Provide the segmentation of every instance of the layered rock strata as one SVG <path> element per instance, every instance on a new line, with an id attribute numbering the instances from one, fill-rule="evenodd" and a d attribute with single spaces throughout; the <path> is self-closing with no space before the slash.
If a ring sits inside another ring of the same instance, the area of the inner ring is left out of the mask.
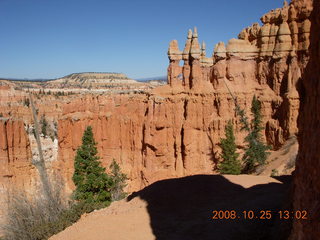
<path id="1" fill-rule="evenodd" d="M 285 139 L 297 132 L 297 120 L 299 109 L 299 97 L 298 93 L 299 83 L 309 57 L 310 13 L 311 5 L 302 1 L 294 1 L 289 4 L 285 2 L 283 8 L 273 10 L 261 17 L 262 27 L 257 23 L 241 31 L 237 39 L 231 39 L 226 46 L 221 42 L 216 45 L 211 59 L 205 56 L 205 45 L 200 49 L 197 30 L 192 33 L 190 29 L 183 53 L 179 51 L 177 40 L 170 43 L 168 54 L 170 62 L 168 69 L 168 84 L 174 88 L 181 85 L 186 92 L 221 92 L 223 88 L 229 88 L 232 94 L 237 96 L 237 91 L 252 92 L 256 88 L 268 89 L 274 93 L 274 97 L 269 99 L 272 103 L 273 116 L 266 124 L 269 144 L 280 146 Z M 182 68 L 178 65 L 181 59 L 185 62 Z"/>
<path id="2" fill-rule="evenodd" d="M 320 5 L 319 1 L 314 1 L 314 9 L 311 16 L 312 28 L 311 26 L 310 46 L 309 50 L 310 54 L 310 60 L 302 76 L 301 103 L 301 109 L 299 119 L 299 143 L 300 147 L 296 167 L 294 183 L 294 202 L 293 200 L 294 211 L 307 211 L 307 220 L 294 219 L 292 234 L 290 240 L 308 240 L 319 239 L 320 235 L 320 180 L 318 172 L 320 168 L 320 141 L 319 143 L 320 128 L 320 48 L 319 44 L 320 40 L 320 23 L 319 19 L 320 13 Z M 303 12 L 309 13 L 310 8 L 302 8 Z M 306 1 L 311 5 L 312 1 Z"/>
<path id="3" fill-rule="evenodd" d="M 220 43 L 216 45 L 212 57 L 206 57 L 206 44 L 199 44 L 197 28 L 188 32 L 187 40 L 183 51 L 179 50 L 178 41 L 171 41 L 169 49 L 168 85 L 139 94 L 130 93 L 114 94 L 79 94 L 61 97 L 43 95 L 36 99 L 36 105 L 39 110 L 39 117 L 45 114 L 50 122 L 57 122 L 58 143 L 52 143 L 52 150 L 58 144 L 58 158 L 48 156 L 51 169 L 57 169 L 65 179 L 67 191 L 73 189 L 71 177 L 73 173 L 73 163 L 76 149 L 80 145 L 83 131 L 87 125 L 92 125 L 103 165 L 107 168 L 114 157 L 129 177 L 128 191 L 138 190 L 160 179 L 179 177 L 195 174 L 214 173 L 219 160 L 220 138 L 224 136 L 224 127 L 229 120 L 234 121 L 236 138 L 239 149 L 243 149 L 246 132 L 240 131 L 241 125 L 235 113 L 235 101 L 249 116 L 252 98 L 255 94 L 262 103 L 263 123 L 265 127 L 264 139 L 277 150 L 287 138 L 297 132 L 297 118 L 299 110 L 299 87 L 309 57 L 309 43 L 310 13 L 312 6 L 306 1 L 297 0 L 263 16 L 263 27 L 255 24 L 241 32 L 238 39 L 231 39 L 227 45 Z M 22 182 L 34 185 L 36 173 L 31 163 L 31 156 L 37 157 L 32 148 L 32 141 L 24 140 L 26 135 L 22 128 L 27 129 L 32 122 L 30 110 L 27 106 L 23 106 L 24 93 L 19 96 L 17 91 L 12 95 L 7 88 L 0 91 L 9 91 L 7 95 L 0 95 L 1 101 L 0 113 L 11 120 L 3 120 L 3 129 L 0 133 L 0 139 L 12 139 L 1 141 L 1 166 L 5 166 L 1 173 L 10 171 L 11 179 L 21 176 L 21 168 L 29 177 Z M 14 161 L 23 163 L 29 169 L 17 167 Z M 8 131 L 10 124 L 17 126 L 18 130 Z M 3 174 L 1 184 L 9 178 Z M 15 158 L 17 151 L 23 158 Z M 185 61 L 182 67 L 178 64 L 181 60 Z M 9 146 L 16 150 L 12 152 Z"/>
<path id="4" fill-rule="evenodd" d="M 81 143 L 81 137 L 86 126 L 92 124 L 95 137 L 98 143 L 98 150 L 104 166 L 108 166 L 113 158 L 120 162 L 123 169 L 130 179 L 130 190 L 136 190 L 160 179 L 185 176 L 202 173 L 213 173 L 219 158 L 219 146 L 220 138 L 224 136 L 224 127 L 229 119 L 233 119 L 236 126 L 237 142 L 239 146 L 243 146 L 243 140 L 246 133 L 241 132 L 239 120 L 235 118 L 233 101 L 228 92 L 224 91 L 219 93 L 209 93 L 200 95 L 161 93 L 157 92 L 146 95 L 127 96 L 127 95 L 110 97 L 100 96 L 89 96 L 70 103 L 65 106 L 63 116 L 58 123 L 60 169 L 64 169 L 67 173 L 66 179 L 70 179 L 73 172 L 73 161 L 76 149 Z M 255 89 L 264 100 L 263 105 L 263 112 L 267 119 L 272 119 L 272 101 L 267 100 L 275 97 L 271 91 L 261 89 Z M 243 104 L 252 100 L 252 93 L 239 92 L 238 97 L 240 103 L 248 112 L 250 107 Z"/>
<path id="5" fill-rule="evenodd" d="M 239 39 L 231 39 L 228 44 L 218 43 L 212 57 L 206 57 L 206 44 L 199 44 L 197 28 L 189 32 L 183 52 L 179 50 L 177 41 L 171 41 L 169 49 L 168 86 L 158 88 L 146 94 L 126 94 L 119 96 L 80 95 L 72 97 L 70 101 L 56 102 L 49 97 L 47 103 L 39 101 L 40 106 L 44 105 L 48 107 L 39 107 L 40 112 L 58 123 L 59 166 L 68 173 L 67 178 L 70 183 L 75 151 L 81 141 L 82 131 L 86 125 L 93 124 L 102 159 L 106 167 L 113 158 L 119 160 L 131 180 L 130 189 L 138 189 L 150 183 L 163 178 L 183 176 L 198 173 L 207 173 L 213 171 L 219 158 L 219 141 L 224 135 L 224 127 L 227 121 L 231 120 L 235 123 L 238 147 L 243 147 L 243 138 L 246 133 L 240 131 L 240 125 L 234 110 L 234 100 L 249 114 L 252 95 L 257 95 L 262 103 L 266 141 L 276 149 L 291 135 L 297 132 L 296 121 L 299 108 L 299 98 L 296 87 L 308 58 L 308 51 L 304 46 L 308 46 L 307 32 L 309 12 L 293 1 L 290 5 L 286 4 L 283 8 L 272 11 L 262 17 L 264 24 L 261 28 L 257 23 L 239 33 Z M 26 124 L 32 123 L 29 111 L 26 107 L 3 107 L 5 114 L 10 111 L 12 116 L 23 118 Z M 292 24 L 294 20 L 298 25 L 298 39 L 295 43 L 293 32 L 285 26 Z M 48 112 L 49 106 L 56 105 L 57 114 Z M 267 47 L 273 51 L 270 56 L 265 55 Z M 183 67 L 178 66 L 181 60 L 185 61 Z"/>

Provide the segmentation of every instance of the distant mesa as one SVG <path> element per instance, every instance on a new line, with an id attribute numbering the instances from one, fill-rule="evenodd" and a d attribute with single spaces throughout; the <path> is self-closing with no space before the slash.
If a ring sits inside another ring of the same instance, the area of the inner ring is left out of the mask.
<path id="1" fill-rule="evenodd" d="M 154 77 L 144 78 L 136 79 L 137 81 L 149 84 L 156 87 L 159 86 L 166 85 L 167 83 L 167 76 L 157 76 L 159 77 Z"/>
<path id="2" fill-rule="evenodd" d="M 155 81 L 165 81 L 166 83 L 167 79 L 167 76 L 165 75 L 163 76 L 149 77 L 143 78 L 139 78 L 135 80 L 142 82 Z"/>
<path id="3" fill-rule="evenodd" d="M 82 73 L 73 73 L 63 77 L 55 79 L 24 79 L 4 78 L 0 78 L 0 85 L 10 85 L 14 87 L 25 88 L 31 89 L 34 88 L 57 89 L 108 89 L 113 91 L 124 90 L 144 90 L 151 89 L 157 86 L 162 85 L 166 83 L 166 81 L 160 81 L 153 79 L 147 79 L 144 81 L 138 81 L 128 77 L 125 73 L 105 72 L 84 72 Z"/>
<path id="4" fill-rule="evenodd" d="M 6 78 L 0 77 L 0 80 L 16 81 L 27 82 L 44 82 L 60 80 L 65 79 L 74 79 L 75 81 L 80 80 L 88 80 L 92 79 L 99 80 L 97 79 L 106 80 L 114 80 L 119 79 L 135 81 L 132 79 L 128 78 L 125 74 L 121 73 L 109 72 L 83 72 L 81 73 L 73 73 L 60 78 L 49 79 L 43 78 L 34 78 L 36 79 L 30 78 Z"/>
<path id="5" fill-rule="evenodd" d="M 100 86 L 101 85 L 111 83 L 125 83 L 129 84 L 136 83 L 138 82 L 134 80 L 129 78 L 124 74 L 122 73 L 108 73 L 90 72 L 87 72 L 83 73 L 74 73 L 53 81 L 49 83 L 57 84 L 56 83 L 74 84 L 76 85 L 87 86 L 91 84 Z"/>

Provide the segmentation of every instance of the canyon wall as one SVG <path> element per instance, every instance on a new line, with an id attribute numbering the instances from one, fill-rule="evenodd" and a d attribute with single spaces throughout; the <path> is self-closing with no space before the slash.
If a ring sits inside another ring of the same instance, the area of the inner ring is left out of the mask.
<path id="1" fill-rule="evenodd" d="M 300 79 L 309 58 L 310 5 L 303 1 L 294 1 L 266 14 L 261 19 L 264 25 L 254 24 L 240 32 L 238 39 L 231 39 L 228 44 L 218 43 L 211 57 L 206 57 L 206 44 L 199 44 L 197 29 L 188 32 L 187 40 L 183 51 L 179 50 L 177 41 L 172 41 L 169 46 L 168 85 L 136 94 L 129 92 L 114 94 L 78 92 L 74 95 L 60 97 L 34 94 L 39 117 L 45 115 L 49 121 L 57 123 L 58 132 L 58 158 L 50 157 L 50 164 L 64 176 L 69 190 L 73 188 L 71 178 L 73 171 L 73 163 L 76 149 L 80 145 L 83 131 L 87 125 L 92 125 L 103 165 L 108 167 L 114 157 L 129 177 L 128 191 L 138 190 L 155 181 L 166 178 L 177 177 L 201 173 L 214 173 L 220 157 L 220 138 L 224 136 L 224 128 L 229 119 L 234 123 L 238 149 L 243 150 L 246 132 L 240 131 L 241 125 L 235 111 L 235 104 L 239 105 L 250 118 L 251 100 L 255 94 L 262 103 L 263 122 L 265 129 L 264 139 L 276 150 L 291 136 L 297 133 L 296 123 L 299 110 L 299 94 Z M 29 135 L 32 123 L 30 109 L 17 101 L 23 101 L 24 96 L 10 98 L 9 94 L 7 98 L 2 100 L 0 112 L 14 121 L 23 121 Z M 181 60 L 185 61 L 182 67 L 178 64 Z M 19 140 L 16 147 L 20 149 Z M 24 160 L 28 163 L 31 157 Z M 50 148 L 54 150 L 54 142 Z M 36 155 L 33 150 L 32 155 Z"/>
<path id="2" fill-rule="evenodd" d="M 20 188 L 26 189 L 31 192 L 39 185 L 35 169 L 31 163 L 31 149 L 29 139 L 25 129 L 24 122 L 20 120 L 10 120 L 10 119 L 1 117 L 0 120 L 0 187 L 0 224 L 2 223 L 7 207 L 7 203 L 8 193 L 12 190 Z"/>
<path id="3" fill-rule="evenodd" d="M 73 172 L 73 165 L 76 148 L 81 144 L 81 139 L 84 129 L 88 125 L 92 125 L 95 138 L 98 143 L 98 149 L 103 165 L 107 167 L 115 157 L 130 180 L 129 190 L 137 190 L 158 180 L 166 178 L 177 177 L 195 174 L 213 173 L 219 158 L 218 153 L 220 149 L 218 145 L 221 137 L 224 137 L 224 127 L 229 119 L 233 119 L 236 126 L 237 142 L 239 146 L 243 146 L 244 133 L 240 131 L 239 120 L 235 117 L 233 101 L 228 92 L 200 94 L 190 94 L 182 93 L 178 94 L 166 93 L 171 89 L 164 87 L 149 95 L 144 94 L 131 96 L 126 95 L 109 97 L 101 96 L 86 96 L 65 106 L 63 116 L 58 122 L 59 150 L 59 169 L 65 169 L 66 179 L 70 179 Z M 263 104 L 263 110 L 267 120 L 272 118 L 272 100 L 266 100 Z M 251 101 L 253 94 L 243 92 L 239 101 L 246 103 Z M 270 92 L 259 89 L 257 93 L 267 99 L 274 97 Z"/>
<path id="4" fill-rule="evenodd" d="M 213 57 L 206 57 L 206 44 L 199 44 L 197 29 L 189 30 L 184 50 L 180 51 L 176 39 L 170 43 L 168 53 L 170 63 L 168 69 L 168 85 L 155 89 L 147 94 L 130 96 L 126 95 L 109 97 L 101 96 L 90 96 L 71 103 L 64 107 L 63 119 L 59 120 L 59 157 L 67 167 L 58 167 L 69 170 L 65 179 L 71 179 L 75 151 L 81 142 L 81 135 L 86 125 L 92 124 L 103 164 L 107 167 L 113 157 L 119 161 L 130 179 L 129 190 L 137 190 L 155 181 L 166 178 L 178 177 L 200 173 L 213 173 L 219 160 L 220 138 L 224 136 L 224 129 L 227 122 L 232 119 L 236 129 L 237 144 L 240 149 L 244 147 L 244 137 L 246 133 L 240 131 L 241 126 L 235 112 L 235 102 L 250 116 L 251 100 L 255 94 L 261 102 L 265 129 L 265 140 L 277 150 L 287 138 L 297 132 L 296 122 L 299 109 L 299 96 L 297 92 L 297 84 L 308 55 L 309 39 L 302 37 L 308 31 L 308 15 L 297 15 L 295 6 L 286 4 L 283 8 L 274 10 L 262 17 L 264 24 L 261 28 L 257 23 L 239 33 L 239 39 L 231 39 L 226 47 L 223 43 L 217 43 Z M 276 30 L 270 31 L 265 30 L 270 21 Z M 295 24 L 298 31 L 291 33 L 289 24 Z M 264 44 L 269 42 L 272 37 L 275 44 L 268 45 L 268 52 Z M 181 60 L 185 61 L 183 67 L 178 64 Z"/>
<path id="5" fill-rule="evenodd" d="M 237 147 L 242 151 L 246 132 L 241 131 L 241 125 L 235 110 L 236 103 L 245 111 L 249 118 L 252 98 L 255 94 L 262 103 L 263 124 L 265 128 L 264 140 L 276 150 L 292 135 L 296 134 L 300 97 L 298 93 L 301 87 L 312 92 L 316 89 L 305 83 L 309 73 L 305 71 L 310 56 L 309 41 L 311 23 L 309 18 L 313 2 L 296 0 L 266 14 L 261 19 L 264 25 L 254 24 L 240 32 L 238 39 L 231 39 L 228 44 L 218 43 L 211 57 L 206 57 L 206 45 L 199 43 L 197 30 L 189 31 L 184 49 L 180 52 L 177 41 L 172 41 L 169 46 L 168 85 L 139 93 L 127 92 L 116 94 L 78 92 L 70 96 L 41 95 L 34 93 L 39 118 L 45 114 L 50 124 L 57 123 L 57 139 L 41 138 L 45 147 L 48 170 L 58 172 L 66 180 L 66 190 L 70 192 L 73 188 L 72 177 L 75 152 L 81 141 L 82 134 L 86 126 L 92 125 L 102 163 L 107 168 L 114 157 L 129 178 L 128 191 L 138 190 L 158 180 L 197 174 L 213 174 L 220 159 L 220 138 L 225 136 L 224 129 L 229 119 L 234 123 Z M 0 112 L 5 118 L 1 118 L 0 145 L 1 181 L 2 190 L 9 186 L 18 186 L 20 182 L 26 189 L 36 189 L 38 174 L 31 163 L 32 159 L 37 157 L 32 131 L 33 122 L 29 106 L 23 105 L 27 94 L 1 85 Z M 304 206 L 304 201 L 296 200 L 296 206 Z M 299 171 L 305 167 L 300 164 L 297 174 L 303 176 Z M 306 227 L 298 224 L 296 230 Z M 309 106 L 317 106 L 315 100 Z M 58 156 L 53 154 L 58 147 Z M 184 61 L 183 66 L 179 65 L 180 60 Z M 305 110 L 307 117 L 311 114 Z"/>
<path id="6" fill-rule="evenodd" d="M 320 235 L 320 180 L 318 172 L 320 168 L 320 141 L 319 143 L 320 128 L 320 48 L 319 44 L 320 40 L 320 5 L 319 1 L 314 1 L 314 9 L 311 18 L 312 25 L 311 30 L 310 60 L 306 68 L 302 77 L 301 102 L 301 111 L 299 117 L 299 143 L 300 147 L 296 167 L 294 182 L 294 210 L 306 210 L 308 214 L 308 220 L 295 220 L 293 226 L 291 240 L 310 240 L 319 239 Z"/>
<path id="7" fill-rule="evenodd" d="M 269 100 L 273 101 L 273 115 L 266 127 L 268 132 L 267 141 L 276 147 L 282 144 L 284 139 L 297 132 L 297 118 L 299 110 L 299 81 L 309 58 L 308 48 L 310 43 L 309 38 L 311 24 L 309 19 L 311 4 L 299 1 L 295 1 L 289 4 L 285 1 L 283 8 L 273 10 L 261 17 L 262 27 L 257 23 L 241 31 L 237 39 L 231 39 L 226 46 L 223 42 L 217 44 L 211 58 L 206 57 L 205 44 L 200 45 L 198 41 L 198 34 L 196 28 L 193 33 L 190 29 L 184 51 L 179 50 L 177 41 L 173 40 L 170 44 L 168 53 L 170 61 L 168 72 L 168 82 L 173 89 L 179 87 L 188 92 L 222 92 L 228 87 L 238 100 L 238 92 L 251 92 L 259 88 L 267 89 L 275 95 Z M 179 66 L 180 59 L 184 61 L 183 67 Z"/>

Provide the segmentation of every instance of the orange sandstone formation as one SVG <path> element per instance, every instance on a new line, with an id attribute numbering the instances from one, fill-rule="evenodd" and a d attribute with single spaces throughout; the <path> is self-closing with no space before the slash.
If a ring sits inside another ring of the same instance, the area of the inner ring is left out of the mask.
<path id="1" fill-rule="evenodd" d="M 59 170 L 66 182 L 67 189 L 72 190 L 73 163 L 76 149 L 80 145 L 84 127 L 92 124 L 102 164 L 107 167 L 114 157 L 119 163 L 129 178 L 128 191 L 138 190 L 160 179 L 179 177 L 195 174 L 213 173 L 219 160 L 220 138 L 224 136 L 224 128 L 229 119 L 234 122 L 237 145 L 241 148 L 244 144 L 245 132 L 240 131 L 241 125 L 235 113 L 235 102 L 249 114 L 253 95 L 258 96 L 262 104 L 263 123 L 265 127 L 265 140 L 276 149 L 280 147 L 286 139 L 297 132 L 297 118 L 299 110 L 299 86 L 309 57 L 310 13 L 312 6 L 308 1 L 296 0 L 282 8 L 271 11 L 262 17 L 263 26 L 254 24 L 241 32 L 238 39 L 231 39 L 226 46 L 223 42 L 217 44 L 211 57 L 206 57 L 206 44 L 199 44 L 197 29 L 189 30 L 184 50 L 180 52 L 177 41 L 171 41 L 169 49 L 168 85 L 138 94 L 127 92 L 120 94 L 93 93 L 89 94 L 80 91 L 75 95 L 58 98 L 43 96 L 35 102 L 39 110 L 39 116 L 46 114 L 51 122 L 56 121 L 58 128 L 58 158 L 51 157 L 48 149 L 48 167 Z M 32 174 L 36 175 L 31 164 L 31 155 L 36 156 L 33 150 L 32 141 L 27 141 L 26 136 L 32 137 L 29 131 L 28 136 L 23 126 L 27 129 L 32 122 L 30 109 L 18 103 L 23 97 L 9 95 L 1 98 L 0 112 L 12 120 L 2 120 L 0 127 L 5 130 L 0 132 L 1 170 L 1 184 L 6 178 L 4 173 L 9 172 L 14 177 L 21 173 L 15 164 L 22 160 Z M 9 107 L 9 98 L 14 103 Z M 178 65 L 183 59 L 183 66 Z"/>
<path id="2" fill-rule="evenodd" d="M 10 168 L 18 168 L 24 165 L 29 159 L 30 161 L 31 153 L 29 139 L 26 133 L 23 121 L 14 121 L 4 118 L 0 118 L 0 129 L 1 133 L 0 138 L 0 170 L 2 177 L 7 178 L 13 177 L 12 173 L 10 172 Z"/>
<path id="3" fill-rule="evenodd" d="M 291 135 L 297 132 L 296 122 L 299 108 L 299 98 L 296 87 L 308 58 L 308 50 L 303 47 L 308 45 L 307 32 L 309 11 L 302 11 L 294 2 L 279 9 L 270 12 L 262 17 L 264 24 L 261 28 L 257 23 L 239 33 L 239 39 L 231 39 L 226 46 L 222 43 L 217 44 L 212 57 L 206 57 L 206 44 L 199 44 L 197 29 L 189 30 L 187 40 L 183 51 L 179 50 L 177 41 L 171 41 L 168 52 L 170 63 L 168 69 L 168 86 L 158 88 L 145 94 L 102 95 L 81 95 L 72 97 L 70 101 L 64 101 L 57 104 L 53 100 L 38 102 L 40 112 L 44 111 L 42 105 L 57 105 L 57 113 L 45 113 L 54 121 L 58 122 L 58 140 L 59 150 L 57 164 L 66 178 L 72 189 L 71 176 L 73 169 L 73 159 L 75 152 L 81 141 L 82 131 L 86 125 L 93 125 L 102 160 L 106 167 L 113 158 L 119 161 L 131 180 L 130 189 L 135 190 L 163 178 L 184 176 L 199 173 L 209 173 L 213 171 L 219 158 L 219 142 L 224 133 L 224 126 L 230 118 L 236 125 L 237 143 L 242 148 L 245 133 L 241 132 L 239 121 L 234 111 L 234 96 L 238 104 L 249 113 L 251 100 L 255 93 L 261 101 L 265 127 L 265 140 L 276 149 Z M 11 108 L 14 116 L 24 117 L 27 125 L 31 123 L 29 109 L 19 107 L 25 112 Z M 295 33 L 290 30 L 293 20 L 297 23 L 298 35 L 297 42 L 293 45 Z M 183 67 L 178 66 L 180 59 L 184 61 Z M 5 108 L 4 112 L 8 112 L 10 108 Z"/>
<path id="4" fill-rule="evenodd" d="M 263 27 L 256 23 L 245 29 L 238 35 L 239 39 L 231 39 L 226 46 L 222 42 L 216 45 L 212 58 L 206 58 L 205 53 L 205 44 L 202 48 L 201 53 L 198 41 L 198 35 L 196 31 L 191 38 L 191 30 L 189 30 L 188 37 L 183 53 L 179 55 L 178 43 L 175 41 L 175 55 L 170 54 L 173 46 L 169 46 L 169 54 L 170 64 L 168 70 L 168 79 L 176 78 L 175 86 L 183 85 L 186 91 L 203 93 L 208 91 L 219 93 L 227 86 L 238 99 L 239 92 L 243 92 L 259 94 L 258 89 L 271 92 L 275 95 L 267 100 L 272 102 L 273 115 L 266 125 L 267 133 L 267 140 L 274 145 L 280 144 L 291 135 L 297 133 L 297 127 L 296 123 L 299 109 L 299 98 L 298 91 L 301 75 L 307 63 L 309 55 L 310 10 L 310 4 L 296 1 L 289 4 L 285 2 L 283 8 L 275 9 L 264 15 L 261 19 Z M 178 65 L 181 57 L 184 61 L 183 69 Z M 181 80 L 175 77 L 179 75 Z"/>

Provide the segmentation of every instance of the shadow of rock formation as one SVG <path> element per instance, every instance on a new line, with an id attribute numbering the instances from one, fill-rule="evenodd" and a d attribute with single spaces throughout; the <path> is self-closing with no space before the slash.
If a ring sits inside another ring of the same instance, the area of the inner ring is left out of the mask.
<path id="1" fill-rule="evenodd" d="M 207 240 L 205 239 L 230 240 L 235 239 L 239 240 L 279 239 L 283 239 L 287 237 L 286 233 L 279 232 L 280 222 L 285 220 L 279 220 L 278 210 L 282 208 L 287 200 L 290 192 L 291 177 L 276 177 L 281 183 L 273 183 L 257 185 L 247 188 L 241 186 L 233 183 L 223 176 L 219 175 L 197 175 L 195 176 L 165 180 L 154 183 L 142 190 L 134 193 L 128 197 L 128 201 L 136 197 L 138 197 L 146 201 L 152 229 L 157 240 Z M 243 211 L 254 211 L 258 217 L 261 210 L 271 210 L 273 218 L 269 220 L 237 218 L 233 220 L 212 220 L 214 210 L 235 210 L 239 217 L 243 215 Z M 290 224 L 289 219 L 288 221 L 286 225 Z"/>

